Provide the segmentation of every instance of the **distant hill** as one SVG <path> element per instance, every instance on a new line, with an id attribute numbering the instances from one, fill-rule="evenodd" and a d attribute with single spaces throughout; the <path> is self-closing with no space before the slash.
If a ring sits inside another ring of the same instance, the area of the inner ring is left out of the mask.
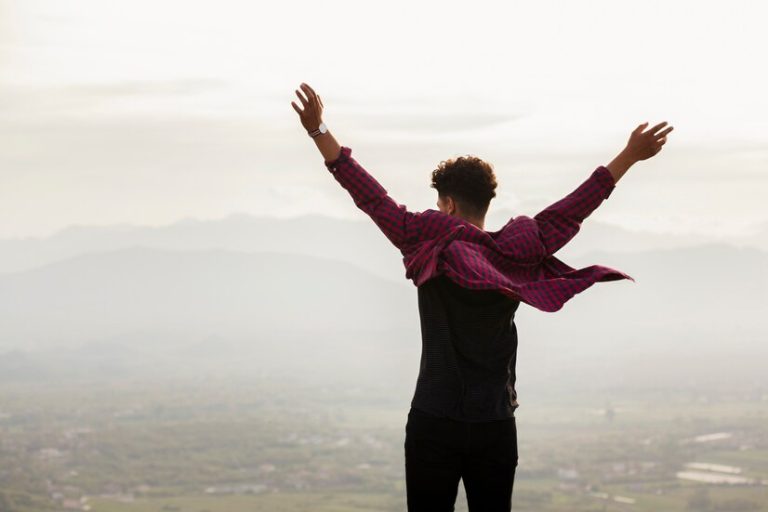
<path id="1" fill-rule="evenodd" d="M 251 338 L 253 343 L 276 336 L 301 335 L 310 343 L 320 343 L 319 337 L 363 331 L 369 333 L 411 325 L 419 319 L 415 310 L 415 288 L 404 280 L 401 284 L 386 281 L 350 264 L 317 257 L 272 253 L 249 254 L 218 250 L 196 251 L 172 251 L 135 247 L 73 257 L 23 272 L 0 276 L 0 324 L 2 328 L 0 347 L 39 347 L 76 346 L 96 340 L 131 335 L 139 342 L 152 345 L 182 340 L 188 342 L 214 336 L 235 339 Z"/>
<path id="2" fill-rule="evenodd" d="M 404 280 L 404 271 L 400 254 L 364 213 L 359 212 L 359 219 L 352 221 L 314 215 L 283 219 L 242 215 L 234 215 L 218 220 L 185 220 L 161 227 L 121 225 L 113 226 L 72 226 L 48 237 L 0 240 L 0 274 L 25 270 L 74 256 L 100 251 L 114 250 L 136 246 L 172 250 L 200 250 L 217 249 L 248 252 L 267 251 L 325 257 L 358 265 L 383 278 L 396 281 Z M 590 218 L 583 224 L 581 232 L 563 249 L 563 254 L 572 255 L 583 254 L 609 245 L 612 251 L 633 251 L 691 246 L 711 241 L 701 236 L 683 236 L 636 232 L 598 222 Z M 490 208 L 485 229 L 492 230 L 500 229 L 511 217 L 522 213 Z M 528 208 L 527 216 L 536 214 L 532 208 Z"/>
<path id="3" fill-rule="evenodd" d="M 590 381 L 650 387 L 681 384 L 681 378 L 712 386 L 727 386 L 730 381 L 742 379 L 759 381 L 768 387 L 768 375 L 764 370 L 768 357 L 768 325 L 765 321 L 768 311 L 768 253 L 756 249 L 738 248 L 720 244 L 709 244 L 697 247 L 629 253 L 595 252 L 568 259 L 569 263 L 577 268 L 591 264 L 599 264 L 623 270 L 637 280 L 633 283 L 628 281 L 600 283 L 574 297 L 560 312 L 549 314 L 525 307 L 517 316 L 521 342 L 521 361 L 538 361 L 548 369 L 534 376 L 543 379 L 567 380 L 566 374 L 582 376 L 581 385 Z"/>
<path id="4" fill-rule="evenodd" d="M 351 222 L 311 217 L 277 221 L 240 216 L 216 221 L 189 221 L 162 228 L 73 228 L 48 239 L 2 242 L 20 257 L 41 249 L 39 260 L 57 259 L 25 270 L 0 275 L 0 376 L 88 372 L 191 371 L 310 371 L 325 378 L 357 375 L 411 386 L 418 370 L 421 345 L 415 286 L 405 279 L 399 253 L 370 221 Z M 598 264 L 625 271 L 637 280 L 600 283 L 573 298 L 557 314 L 544 313 L 523 304 L 515 317 L 520 341 L 518 363 L 520 386 L 659 385 L 689 380 L 714 384 L 731 379 L 765 379 L 768 296 L 768 252 L 713 243 L 622 252 L 608 235 L 633 237 L 630 233 L 587 221 L 580 235 L 556 255 L 575 268 Z M 642 243 L 663 245 L 664 238 L 648 235 Z"/>

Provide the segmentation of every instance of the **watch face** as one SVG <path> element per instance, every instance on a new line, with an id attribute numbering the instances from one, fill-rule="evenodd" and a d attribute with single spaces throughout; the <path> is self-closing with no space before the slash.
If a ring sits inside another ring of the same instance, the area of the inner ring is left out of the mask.
<path id="1" fill-rule="evenodd" d="M 327 128 L 325 124 L 323 123 L 322 122 L 319 126 L 319 129 L 321 133 L 325 133 L 327 132 Z"/>

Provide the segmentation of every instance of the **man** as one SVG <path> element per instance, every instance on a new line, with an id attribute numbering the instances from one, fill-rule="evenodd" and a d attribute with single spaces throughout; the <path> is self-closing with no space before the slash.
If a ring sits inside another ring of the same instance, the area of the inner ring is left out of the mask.
<path id="1" fill-rule="evenodd" d="M 472 155 L 442 162 L 432 173 L 432 187 L 438 190 L 437 208 L 413 213 L 393 200 L 384 188 L 351 156 L 351 148 L 341 147 L 322 121 L 323 100 L 305 82 L 295 91 L 303 107 L 290 102 L 324 158 L 326 167 L 402 254 L 407 276 L 417 286 L 422 338 L 420 370 L 406 426 L 405 451 L 406 488 L 408 511 L 454 511 L 459 479 L 463 479 L 470 512 L 509 511 L 518 454 L 514 411 L 519 405 L 514 387 L 517 340 L 514 314 L 521 301 L 546 312 L 558 311 L 568 299 L 597 282 L 632 278 L 621 271 L 598 265 L 575 270 L 552 255 L 577 233 L 583 220 L 611 193 L 616 183 L 635 162 L 649 158 L 659 152 L 672 128 L 665 121 L 644 132 L 647 122 L 633 130 L 626 147 L 606 166 L 600 166 L 579 187 L 532 218 L 524 215 L 512 218 L 500 231 L 484 231 L 484 219 L 497 184 L 491 165 Z"/>

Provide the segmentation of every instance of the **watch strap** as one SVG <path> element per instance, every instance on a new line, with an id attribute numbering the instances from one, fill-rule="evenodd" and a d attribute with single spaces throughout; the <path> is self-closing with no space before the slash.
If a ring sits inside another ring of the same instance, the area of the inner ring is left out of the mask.
<path id="1" fill-rule="evenodd" d="M 317 129 L 307 133 L 313 138 L 323 133 L 327 133 L 327 127 L 326 127 L 324 122 L 321 122 Z"/>

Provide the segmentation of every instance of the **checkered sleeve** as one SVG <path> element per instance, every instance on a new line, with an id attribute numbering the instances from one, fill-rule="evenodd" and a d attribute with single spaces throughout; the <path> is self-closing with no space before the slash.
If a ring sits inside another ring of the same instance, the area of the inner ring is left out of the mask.
<path id="1" fill-rule="evenodd" d="M 568 242 L 578 233 L 581 224 L 604 200 L 608 198 L 615 187 L 615 181 L 609 170 L 603 166 L 598 166 L 588 178 L 573 191 L 565 197 L 549 206 L 533 217 L 539 229 L 539 235 L 546 249 L 547 256 L 553 254 Z"/>
<path id="2" fill-rule="evenodd" d="M 347 190 L 357 207 L 368 215 L 386 236 L 401 252 L 405 252 L 409 244 L 418 239 L 421 226 L 421 213 L 408 211 L 405 205 L 400 204 L 390 197 L 386 189 L 353 158 L 349 147 L 342 146 L 340 155 L 333 161 L 325 161 L 325 165 L 342 187 Z"/>

